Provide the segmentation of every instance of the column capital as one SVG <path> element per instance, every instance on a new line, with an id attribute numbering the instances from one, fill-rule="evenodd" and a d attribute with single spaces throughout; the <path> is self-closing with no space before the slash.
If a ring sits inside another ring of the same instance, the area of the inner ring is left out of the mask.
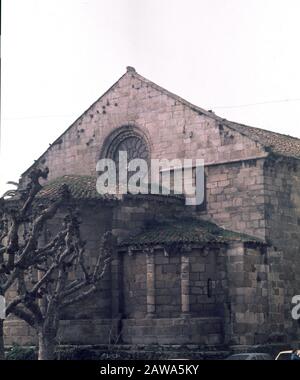
<path id="1" fill-rule="evenodd" d="M 150 256 L 154 254 L 154 248 L 152 247 L 145 247 L 143 250 L 144 254 L 145 252 L 147 256 Z"/>
<path id="2" fill-rule="evenodd" d="M 189 244 L 184 244 L 182 248 L 181 252 L 184 256 L 186 253 L 186 255 L 191 253 L 192 251 L 192 246 Z"/>

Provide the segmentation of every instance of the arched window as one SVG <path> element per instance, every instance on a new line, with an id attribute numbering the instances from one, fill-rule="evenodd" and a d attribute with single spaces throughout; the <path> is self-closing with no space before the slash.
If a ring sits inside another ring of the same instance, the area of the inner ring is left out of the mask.
<path id="1" fill-rule="evenodd" d="M 150 153 L 149 144 L 145 135 L 141 132 L 135 128 L 130 126 L 126 126 L 118 129 L 109 136 L 104 145 L 102 152 L 102 158 L 109 158 L 113 159 L 117 164 L 120 151 L 126 151 L 127 153 L 128 161 L 138 158 L 144 159 L 148 162 L 150 158 Z"/>
<path id="2" fill-rule="evenodd" d="M 117 164 L 119 157 L 119 151 L 126 151 L 128 160 L 129 161 L 137 158 L 146 160 L 148 163 L 149 157 L 149 151 L 145 142 L 142 137 L 133 135 L 131 136 L 124 136 L 125 138 L 120 141 L 118 145 L 114 147 L 113 158 Z"/>
<path id="3" fill-rule="evenodd" d="M 133 159 L 142 159 L 146 161 L 147 165 L 143 165 L 144 171 L 147 167 L 147 173 L 142 173 L 139 168 L 137 171 L 140 175 L 140 179 L 136 183 L 140 190 L 144 191 L 148 190 L 150 155 L 149 141 L 146 135 L 140 130 L 132 126 L 126 126 L 116 130 L 106 139 L 101 152 L 101 158 L 108 158 L 114 160 L 116 167 L 116 179 L 118 188 L 120 191 L 120 186 L 124 186 L 124 179 L 128 181 L 134 173 L 128 172 L 126 177 L 121 177 L 119 172 L 120 168 L 124 169 L 125 162 L 124 161 L 120 167 L 119 160 L 119 152 L 127 152 L 127 166 Z M 128 191 L 127 187 L 125 187 L 125 191 Z"/>

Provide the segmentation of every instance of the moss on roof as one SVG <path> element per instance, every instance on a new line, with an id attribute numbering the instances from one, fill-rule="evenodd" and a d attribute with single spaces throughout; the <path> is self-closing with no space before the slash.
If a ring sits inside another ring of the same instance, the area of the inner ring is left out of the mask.
<path id="1" fill-rule="evenodd" d="M 270 150 L 274 153 L 279 155 L 289 157 L 300 158 L 300 139 L 291 136 L 273 132 L 258 128 L 248 126 L 232 122 L 228 122 L 228 126 L 261 144 Z"/>
<path id="2" fill-rule="evenodd" d="M 195 219 L 179 219 L 162 223 L 154 222 L 150 225 L 149 225 L 141 232 L 124 240 L 119 246 L 137 246 L 135 247 L 146 245 L 163 245 L 175 243 L 194 243 L 198 244 L 217 243 L 224 243 L 236 241 L 239 242 L 258 243 L 263 244 L 263 241 L 251 236 L 223 229 L 215 224 L 207 221 Z"/>
<path id="3" fill-rule="evenodd" d="M 41 198 L 56 199 L 59 195 L 63 186 L 66 185 L 70 192 L 71 198 L 77 200 L 117 200 L 117 197 L 115 195 L 105 194 L 100 194 L 97 192 L 96 185 L 97 178 L 90 176 L 66 175 L 51 181 L 45 185 L 38 195 Z"/>
<path id="4" fill-rule="evenodd" d="M 75 200 L 114 200 L 116 201 L 122 199 L 121 194 L 101 194 L 97 192 L 96 185 L 97 177 L 90 176 L 70 175 L 66 175 L 50 181 L 44 185 L 43 189 L 39 192 L 38 197 L 44 199 L 54 199 L 58 198 L 62 190 L 63 186 L 67 186 L 70 192 L 71 198 Z M 124 194 L 124 199 L 132 198 L 137 199 L 147 199 L 166 202 L 173 202 L 182 203 L 184 200 L 184 196 L 173 194 L 166 195 L 162 194 L 136 194 L 136 195 L 128 193 L 129 194 Z M 151 189 L 149 185 L 149 193 Z M 163 191 L 161 187 L 159 191 Z"/>

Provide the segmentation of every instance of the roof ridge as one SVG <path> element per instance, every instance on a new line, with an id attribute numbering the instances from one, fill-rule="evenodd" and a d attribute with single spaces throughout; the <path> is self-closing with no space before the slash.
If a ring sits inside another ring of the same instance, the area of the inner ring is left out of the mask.
<path id="1" fill-rule="evenodd" d="M 274 131 L 259 127 L 256 127 L 241 123 L 239 123 L 232 121 L 226 121 L 232 123 L 232 124 L 236 124 L 240 126 L 253 129 L 270 133 L 275 134 L 279 136 L 286 137 L 293 139 L 298 140 L 300 141 L 300 138 L 298 137 L 286 134 Z"/>

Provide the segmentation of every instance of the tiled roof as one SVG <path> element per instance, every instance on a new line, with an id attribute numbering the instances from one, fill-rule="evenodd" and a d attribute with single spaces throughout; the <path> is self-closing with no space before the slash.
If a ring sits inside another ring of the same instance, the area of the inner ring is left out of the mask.
<path id="1" fill-rule="evenodd" d="M 96 182 L 97 178 L 90 176 L 66 175 L 51 181 L 45 185 L 38 195 L 41 198 L 54 199 L 58 197 L 64 185 L 68 187 L 72 199 L 77 200 L 117 200 L 117 197 L 115 195 L 105 194 L 99 194 L 96 189 Z"/>
<path id="2" fill-rule="evenodd" d="M 265 147 L 270 149 L 273 153 L 289 157 L 300 158 L 300 139 L 287 135 L 277 133 L 236 123 L 231 122 L 227 122 L 227 125 L 231 128 L 244 135 L 261 144 Z"/>
<path id="3" fill-rule="evenodd" d="M 100 194 L 97 192 L 96 185 L 97 177 L 90 176 L 70 175 L 66 175 L 55 179 L 44 185 L 43 189 L 39 192 L 38 197 L 45 199 L 55 199 L 59 197 L 64 186 L 67 186 L 72 199 L 77 200 L 113 200 L 132 199 L 130 198 L 139 199 L 155 200 L 157 201 L 182 203 L 184 200 L 184 196 L 173 194 L 166 195 L 162 194 L 150 194 L 151 187 L 149 187 L 149 194 L 120 194 Z M 163 191 L 161 187 L 159 191 Z"/>
<path id="4" fill-rule="evenodd" d="M 130 237 L 121 242 L 120 246 L 132 246 L 137 247 L 147 245 L 162 245 L 176 243 L 197 243 L 201 244 L 214 243 L 224 243 L 232 241 L 237 241 L 259 243 L 264 243 L 257 238 L 223 229 L 215 224 L 207 221 L 195 219 L 180 219 L 162 223 L 154 223 L 138 234 Z"/>

